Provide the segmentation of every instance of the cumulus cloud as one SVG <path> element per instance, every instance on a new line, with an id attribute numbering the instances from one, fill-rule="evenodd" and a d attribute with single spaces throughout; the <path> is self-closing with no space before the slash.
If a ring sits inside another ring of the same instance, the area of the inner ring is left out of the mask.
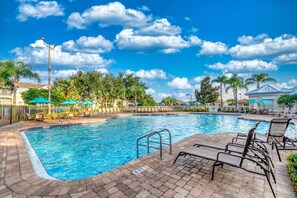
<path id="1" fill-rule="evenodd" d="M 18 8 L 19 12 L 17 19 L 21 21 L 25 21 L 29 19 L 30 17 L 39 19 L 40 18 L 45 18 L 51 16 L 64 16 L 63 7 L 59 5 L 56 1 L 41 1 L 37 3 L 34 5 L 29 2 L 36 2 L 34 1 L 25 1 L 23 0 L 19 6 Z"/>
<path id="2" fill-rule="evenodd" d="M 67 52 L 63 51 L 61 45 L 57 45 L 54 50 L 51 51 L 51 63 L 55 65 L 60 65 L 73 66 L 77 68 L 90 67 L 106 67 L 114 62 L 111 60 L 106 60 L 102 58 L 99 54 L 92 54 L 80 52 Z M 22 48 L 18 47 L 10 51 L 15 54 L 15 58 L 22 61 L 33 64 L 47 64 L 47 50 L 44 45 L 42 40 L 38 40 L 26 47 Z"/>
<path id="3" fill-rule="evenodd" d="M 141 7 L 137 7 L 138 10 L 145 11 L 150 11 L 150 8 L 148 6 L 142 5 Z"/>
<path id="4" fill-rule="evenodd" d="M 265 38 L 265 36 L 263 41 L 259 43 L 255 43 L 254 38 L 251 39 L 252 41 L 242 41 L 247 39 L 241 39 L 240 43 L 244 42 L 244 45 L 237 45 L 231 48 L 230 48 L 229 52 L 232 57 L 240 59 L 252 59 L 256 58 L 273 57 L 280 56 L 285 54 L 296 53 L 297 49 L 297 37 L 292 35 L 285 34 L 273 39 L 271 38 Z"/>
<path id="5" fill-rule="evenodd" d="M 267 37 L 268 39 L 268 35 L 266 34 L 260 34 L 256 36 L 257 37 L 243 35 L 243 36 L 238 37 L 238 42 L 242 45 L 246 45 L 257 44 L 263 42 Z"/>
<path id="6" fill-rule="evenodd" d="M 109 71 L 105 68 L 98 68 L 100 69 L 95 69 L 95 71 L 103 73 L 103 74 L 107 74 L 108 72 Z"/>
<path id="7" fill-rule="evenodd" d="M 207 65 L 207 67 L 213 69 L 217 70 L 221 70 L 225 72 L 244 72 L 251 71 L 249 72 L 262 71 L 270 71 L 277 70 L 278 68 L 276 64 L 265 62 L 261 60 L 254 60 L 240 61 L 236 61 L 232 60 L 226 64 L 220 63 L 221 62 L 210 65 Z"/>
<path id="8" fill-rule="evenodd" d="M 147 94 L 151 95 L 156 93 L 156 91 L 154 89 L 150 88 L 149 87 L 146 91 L 146 95 Z"/>
<path id="9" fill-rule="evenodd" d="M 165 18 L 161 18 L 163 19 L 158 19 L 154 21 L 151 25 L 141 28 L 140 29 L 135 31 L 135 33 L 138 35 L 147 36 L 151 36 L 168 35 L 179 35 L 181 32 L 181 28 L 177 26 L 172 26 L 169 21 Z"/>
<path id="10" fill-rule="evenodd" d="M 292 53 L 288 54 L 284 54 L 276 57 L 272 59 L 272 63 L 279 65 L 297 64 L 297 53 Z"/>
<path id="11" fill-rule="evenodd" d="M 194 82 L 197 83 L 199 83 L 207 76 L 203 75 L 202 76 L 198 76 L 194 78 Z"/>
<path id="12" fill-rule="evenodd" d="M 113 43 L 110 41 L 105 39 L 103 36 L 99 35 L 96 37 L 89 37 L 83 36 L 76 40 L 77 41 L 71 40 L 67 41 L 62 44 L 62 50 L 66 51 L 77 52 L 96 53 L 105 53 L 111 51 L 113 48 Z"/>
<path id="13" fill-rule="evenodd" d="M 176 89 L 191 89 L 192 87 L 189 82 L 188 78 L 181 78 L 177 77 L 172 80 L 173 81 L 168 82 L 168 85 L 173 88 Z"/>
<path id="14" fill-rule="evenodd" d="M 167 73 L 160 69 L 157 69 L 145 70 L 142 69 L 138 71 L 127 70 L 126 73 L 129 74 L 133 74 L 138 77 L 145 79 L 167 79 Z"/>
<path id="15" fill-rule="evenodd" d="M 76 74 L 79 70 L 77 69 L 70 69 L 68 70 L 52 70 L 51 73 L 51 81 L 53 82 L 55 78 L 60 77 L 64 79 L 65 79 L 72 75 Z M 35 73 L 36 71 L 39 75 L 41 79 L 41 84 L 47 84 L 48 82 L 48 71 L 46 70 L 36 70 Z M 21 79 L 22 82 L 32 83 L 36 83 L 36 80 L 28 79 Z"/>
<path id="16" fill-rule="evenodd" d="M 215 55 L 226 54 L 228 52 L 228 48 L 227 45 L 221 42 L 217 42 L 203 41 L 201 47 L 201 48 L 197 55 L 199 56 L 202 55 Z"/>
<path id="17" fill-rule="evenodd" d="M 292 88 L 297 86 L 297 79 L 291 79 L 291 80 L 287 82 L 277 83 L 276 85 L 280 88 Z"/>
<path id="18" fill-rule="evenodd" d="M 111 25 L 119 25 L 130 28 L 133 27 L 141 27 L 147 24 L 147 22 L 151 21 L 151 16 L 147 16 L 142 12 L 137 10 L 131 9 L 127 9 L 122 3 L 118 2 L 112 2 L 105 5 L 99 5 L 93 6 L 85 11 L 81 14 L 77 12 L 74 12 L 68 17 L 67 22 L 69 28 L 85 29 L 89 25 L 93 23 L 97 23 L 103 27 Z"/>
<path id="19" fill-rule="evenodd" d="M 136 35 L 133 29 L 125 29 L 120 32 L 120 33 L 116 35 L 116 37 L 115 41 L 120 49 L 124 49 L 133 50 L 141 52 L 148 51 L 159 51 L 165 53 L 175 53 L 180 51 L 180 49 L 189 47 L 195 45 L 197 45 L 197 41 L 200 40 L 198 37 L 194 36 L 189 37 L 186 41 L 179 35 L 173 36 L 175 35 L 148 36 Z"/>

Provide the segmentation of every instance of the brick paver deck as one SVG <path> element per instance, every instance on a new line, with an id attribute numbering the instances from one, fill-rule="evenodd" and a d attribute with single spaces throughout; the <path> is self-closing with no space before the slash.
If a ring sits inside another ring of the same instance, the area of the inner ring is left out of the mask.
<path id="1" fill-rule="evenodd" d="M 211 140 L 227 142 L 235 135 L 231 133 L 222 133 L 214 135 L 205 135 L 199 134 L 192 136 L 173 145 L 174 155 L 165 154 L 163 160 L 158 160 L 158 152 L 130 162 L 111 171 L 86 179 L 71 181 L 61 181 L 47 180 L 39 177 L 35 174 L 29 157 L 19 131 L 17 130 L 27 128 L 55 124 L 51 122 L 38 123 L 34 122 L 22 122 L 13 125 L 0 128 L 0 197 L 75 197 L 137 197 L 141 198 L 148 197 L 173 197 L 177 198 L 182 197 L 201 197 L 205 198 L 210 197 L 216 198 L 223 197 L 273 197 L 266 180 L 263 176 L 255 175 L 229 166 L 217 167 L 214 180 L 210 180 L 212 164 L 214 162 L 196 158 L 180 157 L 177 163 L 173 165 L 173 160 L 177 153 L 186 147 L 194 144 L 199 139 Z M 279 162 L 275 151 L 271 151 L 272 157 L 275 163 L 275 169 L 277 184 L 272 183 L 278 197 L 295 197 L 287 171 L 286 162 Z M 89 119 L 77 120 L 73 122 L 96 122 L 101 121 L 104 119 L 90 118 Z M 136 175 L 130 173 L 134 170 L 144 166 L 148 167 L 146 170 Z M 281 151 L 283 160 L 290 151 Z M 271 118 L 265 117 L 263 118 L 268 120 Z"/>

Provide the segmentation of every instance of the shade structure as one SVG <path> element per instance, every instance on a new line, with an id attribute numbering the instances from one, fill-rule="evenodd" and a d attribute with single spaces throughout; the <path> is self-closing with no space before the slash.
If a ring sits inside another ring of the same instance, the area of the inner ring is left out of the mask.
<path id="1" fill-rule="evenodd" d="M 70 99 L 68 100 L 67 100 L 59 104 L 66 105 L 74 105 L 79 103 L 74 101 Z"/>
<path id="2" fill-rule="evenodd" d="M 93 105 L 94 103 L 88 100 L 86 100 L 80 104 L 84 105 Z"/>
<path id="3" fill-rule="evenodd" d="M 196 105 L 201 105 L 202 103 L 197 101 L 192 104 Z"/>
<path id="4" fill-rule="evenodd" d="M 184 102 L 181 104 L 186 105 L 190 105 L 190 103 L 188 102 Z"/>
<path id="5" fill-rule="evenodd" d="M 48 100 L 42 97 L 38 97 L 40 98 L 36 98 L 32 100 L 28 101 L 28 103 L 33 104 L 48 104 L 52 103 Z"/>

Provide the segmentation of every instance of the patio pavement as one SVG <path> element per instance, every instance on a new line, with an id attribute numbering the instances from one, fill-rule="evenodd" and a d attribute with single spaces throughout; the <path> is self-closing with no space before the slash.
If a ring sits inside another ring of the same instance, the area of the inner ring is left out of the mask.
<path id="1" fill-rule="evenodd" d="M 213 162 L 197 158 L 180 157 L 177 163 L 173 165 L 173 161 L 178 152 L 188 146 L 192 145 L 198 140 L 211 140 L 223 142 L 229 142 L 235 133 L 223 133 L 212 135 L 208 135 L 196 134 L 173 145 L 174 155 L 164 154 L 163 160 L 158 160 L 158 153 L 151 154 L 130 162 L 111 171 L 86 179 L 71 181 L 65 181 L 47 180 L 39 177 L 35 174 L 29 157 L 20 133 L 18 130 L 33 127 L 53 125 L 58 124 L 57 121 L 39 123 L 35 122 L 22 122 L 0 128 L 0 197 L 75 197 L 146 197 L 177 197 L 201 197 L 205 198 L 210 197 L 216 198 L 223 197 L 273 197 L 266 179 L 262 176 L 256 175 L 241 170 L 227 166 L 216 168 L 215 177 L 213 181 L 210 180 L 211 176 L 211 170 Z M 279 162 L 275 151 L 270 151 L 275 164 L 275 169 L 277 184 L 273 183 L 273 187 L 278 197 L 295 197 L 287 171 L 286 164 L 286 157 L 291 151 L 281 151 L 283 162 Z M 100 122 L 111 116 L 79 119 L 70 122 L 74 123 Z M 146 167 L 146 170 L 136 175 L 131 172 L 139 167 Z M 258 116 L 252 115 L 251 119 L 263 119 L 270 120 L 269 116 Z M 249 163 L 248 166 L 254 166 Z"/>

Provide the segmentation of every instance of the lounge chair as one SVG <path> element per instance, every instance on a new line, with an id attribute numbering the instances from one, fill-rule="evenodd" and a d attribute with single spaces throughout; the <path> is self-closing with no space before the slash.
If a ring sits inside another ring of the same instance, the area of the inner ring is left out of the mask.
<path id="1" fill-rule="evenodd" d="M 30 116 L 27 112 L 26 114 L 26 121 L 34 120 L 34 117 Z"/>
<path id="2" fill-rule="evenodd" d="M 257 114 L 257 110 L 255 109 L 251 109 L 250 113 L 253 114 Z"/>
<path id="3" fill-rule="evenodd" d="M 261 112 L 262 115 L 268 115 L 269 112 L 268 109 L 263 109 Z"/>
<path id="4" fill-rule="evenodd" d="M 41 123 L 44 119 L 44 114 L 42 113 L 37 113 L 35 116 L 35 120 L 37 121 L 41 121 Z"/>
<path id="5" fill-rule="evenodd" d="M 276 144 L 280 147 L 278 148 L 284 147 L 286 138 L 285 135 L 285 133 L 289 125 L 289 123 L 291 119 L 289 118 L 274 118 L 276 119 L 272 119 L 270 125 L 268 133 L 264 134 L 261 134 L 255 133 L 254 137 L 254 141 L 256 142 L 267 143 L 272 145 L 272 150 Z M 237 141 L 238 139 L 242 139 L 246 137 L 247 137 L 247 135 L 242 133 L 238 133 L 237 136 L 231 141 L 233 142 Z M 265 146 L 266 145 L 262 145 L 261 148 L 263 151 L 267 150 Z M 280 161 L 281 161 L 281 158 L 279 153 L 277 149 L 277 153 Z"/>
<path id="6" fill-rule="evenodd" d="M 247 136 L 243 151 L 242 153 L 232 153 L 232 151 L 227 150 L 223 151 L 218 149 L 209 148 L 192 146 L 187 148 L 179 153 L 174 162 L 175 163 L 180 156 L 189 156 L 198 157 L 210 160 L 214 162 L 212 170 L 212 181 L 214 176 L 215 167 L 221 165 L 225 165 L 224 164 L 239 168 L 252 173 L 260 175 L 265 176 L 268 182 L 274 197 L 276 196 L 272 187 L 270 179 L 270 174 L 273 174 L 270 165 L 268 161 L 264 161 L 264 163 L 257 161 L 248 154 L 251 152 L 250 148 L 251 144 L 254 134 L 255 128 L 256 130 L 257 125 L 251 128 Z M 263 173 L 254 171 L 253 169 L 247 169 L 247 167 L 243 166 L 244 162 L 252 162 L 263 170 Z M 207 140 L 206 143 L 207 145 Z"/>

